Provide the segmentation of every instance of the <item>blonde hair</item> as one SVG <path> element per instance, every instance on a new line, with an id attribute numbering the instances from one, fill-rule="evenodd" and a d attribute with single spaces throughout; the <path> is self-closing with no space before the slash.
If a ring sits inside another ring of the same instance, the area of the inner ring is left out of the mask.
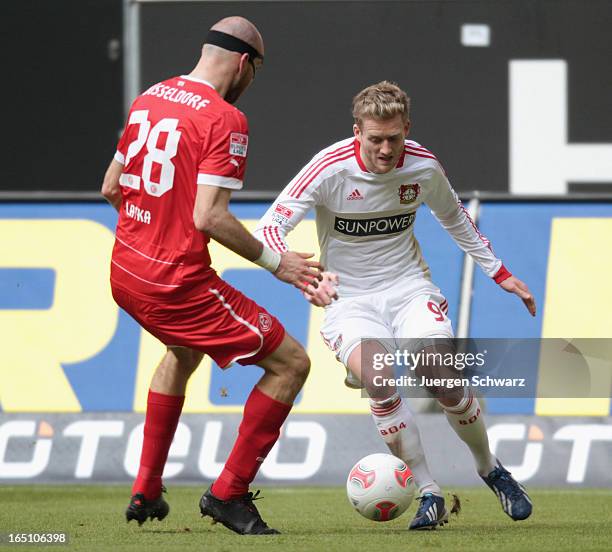
<path id="1" fill-rule="evenodd" d="M 360 126 L 364 118 L 370 118 L 386 120 L 394 117 L 400 113 L 404 122 L 408 122 L 409 118 L 410 103 L 410 99 L 404 91 L 395 83 L 388 81 L 383 81 L 365 88 L 361 91 L 353 98 L 352 107 L 352 114 L 356 124 Z"/>

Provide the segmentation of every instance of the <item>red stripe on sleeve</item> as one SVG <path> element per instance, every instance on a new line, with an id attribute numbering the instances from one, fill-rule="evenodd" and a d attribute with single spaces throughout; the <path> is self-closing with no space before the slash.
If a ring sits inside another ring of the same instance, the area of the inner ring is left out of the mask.
<path id="1" fill-rule="evenodd" d="M 278 227 L 274 227 L 273 230 L 274 234 L 275 234 L 280 245 L 282 249 L 282 252 L 287 251 L 287 247 L 285 246 L 283 241 L 280 235 Z"/>
<path id="2" fill-rule="evenodd" d="M 437 160 L 437 158 L 432 154 L 426 153 L 422 151 L 417 151 L 410 149 L 412 148 L 405 147 L 404 152 L 409 155 Z"/>
<path id="3" fill-rule="evenodd" d="M 462 201 L 458 201 L 458 205 L 463 212 L 473 228 L 482 242 L 491 250 L 491 245 L 489 240 L 481 233 L 473 221 L 469 213 L 465 208 L 461 202 Z"/>
<path id="4" fill-rule="evenodd" d="M 326 154 L 320 159 L 312 163 L 310 167 L 304 173 L 296 182 L 288 193 L 288 195 L 295 197 L 295 194 L 302 184 L 320 165 L 324 163 L 328 160 L 337 155 L 341 155 L 345 153 L 353 147 L 351 143 L 351 145 L 342 147 L 335 150 Z"/>
<path id="5" fill-rule="evenodd" d="M 273 250 L 279 253 L 280 253 L 284 252 L 279 247 L 279 246 L 275 241 L 272 233 L 270 227 L 264 227 L 263 232 L 266 241 L 269 247 Z"/>
<path id="6" fill-rule="evenodd" d="M 405 143 L 405 147 L 407 147 L 417 151 L 422 151 L 420 152 L 426 153 L 430 155 L 434 155 L 433 153 L 426 148 L 422 146 L 418 145 L 415 142 L 409 141 Z"/>
<path id="7" fill-rule="evenodd" d="M 299 198 L 303 192 L 307 189 L 314 179 L 326 168 L 331 165 L 347 159 L 354 156 L 354 152 L 350 151 L 349 153 L 337 158 L 332 158 L 325 164 L 319 167 L 317 171 L 308 178 L 294 196 L 295 198 Z"/>

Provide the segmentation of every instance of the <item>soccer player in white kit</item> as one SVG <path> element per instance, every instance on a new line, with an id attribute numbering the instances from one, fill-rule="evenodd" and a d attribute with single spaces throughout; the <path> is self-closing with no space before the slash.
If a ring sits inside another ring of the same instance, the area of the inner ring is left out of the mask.
<path id="1" fill-rule="evenodd" d="M 531 314 L 535 317 L 535 301 L 526 285 L 510 273 L 492 250 L 488 241 L 478 230 L 452 188 L 441 165 L 430 151 L 416 142 L 406 139 L 409 131 L 409 97 L 394 83 L 384 81 L 361 90 L 353 100 L 354 136 L 336 143 L 317 154 L 284 189 L 260 221 L 254 234 L 269 247 L 279 252 L 288 251 L 285 237 L 314 207 L 322 263 L 329 270 L 316 290 L 311 285 L 305 295 L 315 305 L 325 307 L 325 318 L 321 333 L 326 343 L 346 367 L 350 378 L 362 381 L 370 397 L 371 412 L 379 432 L 391 451 L 407 463 L 415 476 L 421 503 L 409 529 L 431 529 L 446 522 L 448 517 L 442 492 L 430 473 L 413 415 L 394 387 L 374 390 L 369 366 L 362 366 L 362 359 L 378 352 L 388 352 L 384 341 L 406 339 L 452 338 L 454 334 L 447 312 L 449 304 L 434 283 L 413 232 L 417 208 L 424 202 L 461 249 L 470 255 L 483 271 L 505 290 L 521 298 Z M 478 399 L 468 391 L 459 395 L 437 397 L 451 426 L 471 451 L 479 474 L 498 497 L 505 512 L 514 520 L 526 519 L 532 512 L 531 501 L 523 488 L 491 453 Z"/>

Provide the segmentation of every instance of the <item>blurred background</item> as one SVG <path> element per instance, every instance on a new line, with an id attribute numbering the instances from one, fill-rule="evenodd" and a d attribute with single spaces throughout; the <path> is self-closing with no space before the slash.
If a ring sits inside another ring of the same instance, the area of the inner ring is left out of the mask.
<path id="1" fill-rule="evenodd" d="M 137 468 L 148 382 L 164 348 L 114 304 L 107 281 L 116 214 L 97 194 L 133 98 L 156 81 L 192 71 L 207 30 L 218 18 L 239 14 L 257 24 L 266 41 L 266 64 L 239 105 L 250 120 L 250 156 L 244 191 L 238 192 L 231 210 L 252 229 L 272 199 L 318 150 L 351 134 L 350 100 L 363 87 L 384 79 L 396 81 L 412 98 L 411 137 L 436 154 L 478 225 L 510 270 L 529 284 L 538 301 L 538 316 L 531 320 L 521 303 L 503 292 L 466 258 L 423 207 L 415 228 L 435 281 L 449 301 L 449 315 L 459 336 L 485 338 L 611 338 L 612 260 L 612 1 L 585 0 L 201 1 L 64 0 L 53 2 L 24 0 L 2 6 L 5 85 L 3 177 L 0 181 L 0 339 L 4 347 L 0 373 L 0 481 L 22 482 L 128 481 Z M 307 348 L 314 368 L 280 441 L 264 465 L 261 478 L 274 483 L 341 484 L 356 458 L 381 449 L 364 398 L 343 386 L 344 370 L 318 336 L 322 313 L 264 271 L 212 243 L 213 264 L 223 277 L 271 310 Z M 602 399 L 489 399 L 487 405 L 491 442 L 520 481 L 545 485 L 612 486 L 607 463 L 612 449 L 611 378 L 600 382 Z M 245 398 L 260 374 L 259 369 L 236 367 L 223 373 L 207 357 L 193 378 L 165 478 L 191 482 L 216 476 L 232 442 Z M 439 414 L 420 415 L 424 442 L 441 483 L 477 484 L 469 456 Z M 311 217 L 289 239 L 294 249 L 316 250 L 316 231 Z M 556 370 L 553 364 L 540 362 L 537 376 Z M 450 467 L 446 451 L 458 451 Z"/>
<path id="2" fill-rule="evenodd" d="M 612 86 L 610 26 L 612 19 L 610 0 L 473 0 L 177 2 L 102 0 L 63 0 L 55 2 L 25 0 L 3 9 L 5 69 L 11 79 L 2 92 L 8 105 L 3 119 L 10 130 L 11 154 L 6 156 L 0 190 L 98 191 L 101 176 L 112 154 L 131 101 L 140 92 L 162 79 L 191 71 L 197 60 L 206 31 L 217 19 L 239 13 L 257 23 L 266 41 L 266 64 L 252 87 L 239 104 L 250 120 L 252 149 L 246 191 L 278 191 L 323 146 L 351 135 L 351 98 L 365 86 L 386 79 L 398 82 L 412 98 L 412 138 L 432 150 L 443 163 L 456 189 L 528 194 L 612 191 L 610 159 L 612 155 L 612 111 L 608 105 Z"/>

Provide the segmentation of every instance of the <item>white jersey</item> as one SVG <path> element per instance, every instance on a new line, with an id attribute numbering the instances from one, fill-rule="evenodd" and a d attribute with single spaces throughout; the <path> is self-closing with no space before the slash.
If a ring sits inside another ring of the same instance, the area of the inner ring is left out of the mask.
<path id="1" fill-rule="evenodd" d="M 395 169 L 385 174 L 375 174 L 368 171 L 361 159 L 357 139 L 351 138 L 336 143 L 317 154 L 285 188 L 260 221 L 255 231 L 256 237 L 273 250 L 280 252 L 288 250 L 285 237 L 303 218 L 311 208 L 315 209 L 322 265 L 339 276 L 339 293 L 342 297 L 361 295 L 387 288 L 400 280 L 421 278 L 430 279 L 430 272 L 413 231 L 417 208 L 424 202 L 462 250 L 470 254 L 488 276 L 494 277 L 503 264 L 494 254 L 489 242 L 478 230 L 452 188 L 441 166 L 434 155 L 414 141 L 406 141 L 403 153 Z"/>

